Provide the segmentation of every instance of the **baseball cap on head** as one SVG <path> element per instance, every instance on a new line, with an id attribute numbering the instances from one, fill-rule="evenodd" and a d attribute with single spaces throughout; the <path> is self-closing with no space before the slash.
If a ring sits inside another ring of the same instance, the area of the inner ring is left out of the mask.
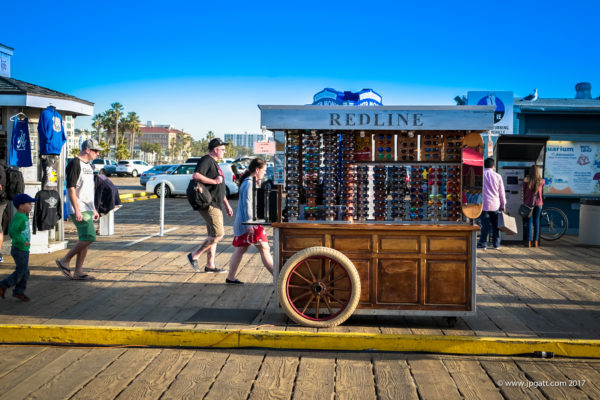
<path id="1" fill-rule="evenodd" d="M 88 139 L 83 142 L 81 146 L 81 150 L 83 151 L 87 149 L 99 151 L 103 150 L 102 149 L 97 141 L 93 139 Z"/>
<path id="2" fill-rule="evenodd" d="M 21 193 L 16 195 L 13 199 L 13 203 L 14 207 L 18 209 L 20 205 L 27 203 L 34 202 L 38 201 L 37 200 L 24 193 Z"/>
<path id="3" fill-rule="evenodd" d="M 216 147 L 223 145 L 227 146 L 229 143 L 224 142 L 219 138 L 213 138 L 209 143 L 208 149 L 211 151 Z"/>

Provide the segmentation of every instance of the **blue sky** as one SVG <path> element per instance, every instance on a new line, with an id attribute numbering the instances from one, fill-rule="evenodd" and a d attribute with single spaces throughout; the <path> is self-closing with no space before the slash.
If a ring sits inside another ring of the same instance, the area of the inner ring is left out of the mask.
<path id="1" fill-rule="evenodd" d="M 583 81 L 592 82 L 592 96 L 600 96 L 599 34 L 597 28 L 600 3 L 596 1 L 515 1 L 495 2 L 469 1 L 457 2 L 439 1 L 403 2 L 399 1 L 197 2 L 108 1 L 104 2 L 58 1 L 50 3 L 33 0 L 24 8 L 12 1 L 12 10 L 5 14 L 0 42 L 15 49 L 11 65 L 12 77 L 60 91 L 94 102 L 96 114 L 105 110 L 117 100 L 129 111 L 136 111 L 142 120 L 163 124 L 169 123 L 199 138 L 211 130 L 220 136 L 227 132 L 258 132 L 260 123 L 258 104 L 308 104 L 315 93 L 326 87 L 356 91 L 366 87 L 381 93 L 385 105 L 417 105 L 454 104 L 453 97 L 471 90 L 513 91 L 519 98 L 538 88 L 540 97 L 574 97 L 574 84 Z M 89 128 L 90 118 L 77 118 L 78 128 Z"/>

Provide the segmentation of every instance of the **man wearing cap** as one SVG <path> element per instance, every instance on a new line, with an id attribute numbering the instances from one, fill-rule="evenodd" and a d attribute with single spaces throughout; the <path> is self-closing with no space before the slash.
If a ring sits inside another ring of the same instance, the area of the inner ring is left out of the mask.
<path id="1" fill-rule="evenodd" d="M 212 196 L 212 202 L 208 209 L 199 211 L 206 223 L 207 227 L 208 236 L 203 243 L 198 246 L 187 255 L 188 262 L 193 269 L 198 272 L 201 272 L 197 259 L 205 252 L 207 252 L 207 264 L 204 268 L 204 272 L 222 273 L 226 270 L 215 266 L 215 259 L 217 243 L 222 239 L 224 232 L 222 207 L 224 204 L 226 212 L 229 216 L 233 216 L 233 211 L 225 195 L 226 191 L 224 179 L 224 175 L 217 162 L 222 160 L 225 153 L 225 148 L 228 144 L 218 138 L 214 138 L 208 143 L 209 154 L 201 158 L 198 162 L 194 173 L 191 179 L 200 180 L 206 187 Z"/>
<path id="2" fill-rule="evenodd" d="M 67 191 L 70 208 L 70 216 L 77 229 L 79 241 L 63 258 L 55 260 L 58 268 L 67 278 L 77 280 L 90 280 L 95 278 L 83 272 L 83 266 L 89 246 L 96 240 L 94 221 L 99 220 L 99 215 L 94 206 L 94 194 L 95 188 L 93 170 L 90 164 L 98 155 L 101 148 L 96 140 L 88 139 L 82 143 L 80 154 L 69 163 L 66 168 L 67 180 Z M 69 266 L 71 259 L 76 256 L 75 269 L 72 274 Z"/>

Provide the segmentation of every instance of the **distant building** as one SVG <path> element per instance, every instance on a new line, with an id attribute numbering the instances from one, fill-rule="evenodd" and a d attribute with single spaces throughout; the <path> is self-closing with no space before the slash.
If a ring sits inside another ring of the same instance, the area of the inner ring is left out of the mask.
<path id="1" fill-rule="evenodd" d="M 235 146 L 241 146 L 249 148 L 253 148 L 255 142 L 263 141 L 272 140 L 272 135 L 269 133 L 252 134 L 246 132 L 242 133 L 228 133 L 224 134 L 224 138 L 225 142 L 230 143 Z"/>
<path id="2" fill-rule="evenodd" d="M 188 137 L 192 138 L 190 134 L 182 130 L 176 129 L 171 124 L 155 125 L 152 121 L 148 121 L 146 125 L 140 125 L 140 129 L 141 135 L 135 135 L 134 140 L 134 150 L 140 151 L 140 144 L 145 142 L 150 143 L 159 143 L 163 149 L 163 154 L 168 155 L 173 139 L 176 139 L 178 135 L 184 138 Z M 128 139 L 131 134 L 128 132 L 124 132 L 124 137 Z"/>
<path id="3" fill-rule="evenodd" d="M 80 149 L 82 142 L 88 139 L 92 138 L 92 133 L 87 131 L 78 129 L 74 129 L 74 122 L 73 118 L 68 114 L 65 118 L 64 124 L 65 132 L 67 139 L 66 145 L 67 149 L 67 156 L 71 158 L 72 149 Z"/>

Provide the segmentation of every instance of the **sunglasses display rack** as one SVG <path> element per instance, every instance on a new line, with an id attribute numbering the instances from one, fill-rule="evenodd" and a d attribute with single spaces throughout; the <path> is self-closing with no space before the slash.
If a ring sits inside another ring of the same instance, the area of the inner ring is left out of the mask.
<path id="1" fill-rule="evenodd" d="M 401 132 L 397 137 L 397 155 L 398 153 L 397 161 L 402 162 L 413 162 L 417 160 L 418 137 L 416 135 L 405 132 Z"/>
<path id="2" fill-rule="evenodd" d="M 443 144 L 441 135 L 437 134 L 425 134 L 421 136 L 421 147 L 420 145 L 421 153 L 420 161 L 431 162 L 442 161 L 442 146 Z"/>
<path id="3" fill-rule="evenodd" d="M 341 167 L 340 171 L 341 177 L 341 192 L 340 194 L 342 206 L 342 219 L 345 221 L 353 221 L 355 214 L 355 188 L 356 166 L 354 158 L 354 134 L 351 132 L 345 132 L 340 135 L 341 141 Z"/>
<path id="4" fill-rule="evenodd" d="M 286 190 L 287 194 L 286 199 L 286 203 L 287 217 L 288 221 L 295 221 L 299 218 L 300 186 L 300 156 L 301 152 L 300 139 L 300 134 L 296 132 L 292 132 L 287 134 L 286 147 Z"/>
<path id="5" fill-rule="evenodd" d="M 461 162 L 461 150 L 463 135 L 457 133 L 455 134 L 448 133 L 444 135 L 444 161 L 457 162 Z"/>
<path id="6" fill-rule="evenodd" d="M 286 144 L 286 215 L 288 221 L 306 220 L 347 221 L 365 221 L 428 222 L 437 223 L 441 221 L 460 222 L 462 218 L 461 205 L 461 169 L 460 165 L 462 132 L 411 134 L 407 132 L 389 133 L 335 132 L 319 132 L 307 130 L 300 133 L 296 131 L 288 132 Z M 368 146 L 367 139 L 373 143 L 370 161 L 360 160 L 359 154 L 365 153 Z"/>
<path id="7" fill-rule="evenodd" d="M 386 220 L 387 216 L 387 202 L 388 204 L 387 196 L 387 167 L 384 165 L 376 165 L 373 167 L 374 197 L 374 217 L 376 221 L 381 221 Z"/>
<path id="8" fill-rule="evenodd" d="M 374 152 L 376 162 L 390 162 L 395 160 L 394 152 L 394 135 L 390 133 L 379 133 L 375 135 L 375 143 Z"/>
<path id="9" fill-rule="evenodd" d="M 391 218 L 397 221 L 404 220 L 407 213 L 406 210 L 408 204 L 406 199 L 410 194 L 408 183 L 407 167 L 395 165 L 391 167 L 390 184 L 391 206 Z"/>
<path id="10" fill-rule="evenodd" d="M 321 166 L 323 190 L 323 198 L 324 214 L 325 220 L 332 221 L 336 219 L 337 215 L 337 195 L 338 189 L 337 158 L 338 147 L 337 136 L 334 134 L 322 133 L 323 155 L 323 166 Z"/>
<path id="11" fill-rule="evenodd" d="M 317 199 L 317 187 L 319 183 L 319 174 L 321 162 L 320 135 L 313 131 L 307 131 L 302 135 L 303 157 L 303 171 L 302 184 L 306 202 L 304 209 L 304 216 L 306 220 L 316 220 L 318 212 Z"/>
<path id="12" fill-rule="evenodd" d="M 372 176 L 371 167 L 367 165 L 357 165 L 356 186 L 356 219 L 362 221 L 367 220 L 372 213 L 372 205 L 371 198 L 373 198 L 372 181 Z"/>

